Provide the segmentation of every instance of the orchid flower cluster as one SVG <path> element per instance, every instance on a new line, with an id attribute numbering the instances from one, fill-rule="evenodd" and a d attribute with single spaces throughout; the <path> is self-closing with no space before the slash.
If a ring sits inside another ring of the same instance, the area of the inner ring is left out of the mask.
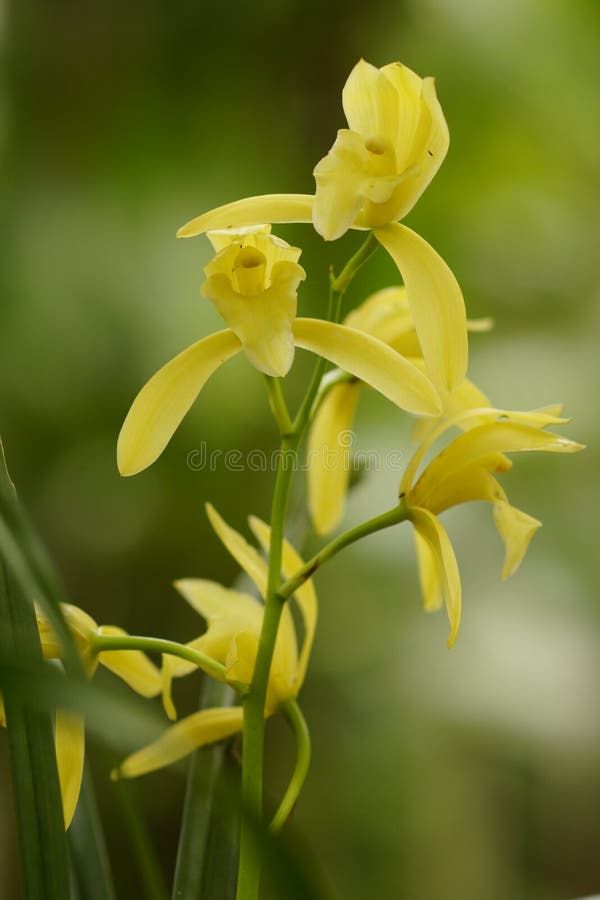
<path id="1" fill-rule="evenodd" d="M 494 522 L 505 547 L 504 578 L 516 571 L 540 522 L 511 504 L 497 477 L 513 465 L 508 454 L 534 450 L 571 454 L 582 446 L 547 429 L 565 422 L 559 405 L 530 411 L 498 409 L 467 376 L 469 332 L 489 330 L 490 320 L 468 320 L 462 292 L 450 268 L 425 239 L 401 223 L 438 171 L 448 150 L 449 134 L 432 78 L 423 79 L 398 62 L 379 69 L 362 60 L 353 68 L 341 95 L 348 128 L 340 129 L 329 153 L 314 167 L 315 195 L 275 194 L 242 199 L 202 214 L 178 230 L 179 237 L 206 235 L 214 251 L 200 293 L 216 306 L 227 327 L 196 341 L 163 366 L 140 391 L 129 411 L 118 439 L 118 468 L 125 477 L 141 472 L 158 458 L 209 378 L 228 360 L 240 352 L 265 378 L 268 399 L 286 453 L 298 456 L 306 438 L 308 510 L 316 534 L 326 536 L 339 525 L 349 487 L 349 469 L 342 437 L 352 425 L 357 403 L 366 386 L 376 390 L 412 418 L 416 447 L 388 509 L 336 536 L 306 563 L 285 538 L 287 500 L 293 471 L 282 454 L 275 485 L 270 524 L 250 516 L 253 545 L 231 528 L 209 504 L 206 511 L 215 533 L 256 587 L 256 596 L 199 578 L 175 581 L 176 592 L 202 617 L 199 635 L 185 645 L 162 639 L 132 637 L 117 629 L 99 627 L 79 609 L 64 610 L 91 674 L 99 661 L 147 698 L 161 694 L 168 719 L 176 720 L 172 681 L 198 670 L 234 687 L 240 699 L 234 706 L 196 711 L 167 727 L 157 741 L 125 758 L 112 777 L 134 777 L 169 764 L 200 747 L 243 731 L 243 805 L 257 821 L 263 818 L 264 718 L 282 711 L 299 739 L 294 777 L 271 826 L 275 831 L 284 824 L 297 797 L 309 761 L 308 735 L 297 701 L 306 674 L 317 621 L 317 599 L 312 578 L 319 568 L 345 547 L 373 532 L 407 521 L 412 525 L 423 604 L 428 611 L 446 607 L 450 625 L 448 646 L 455 644 L 461 617 L 461 581 L 455 553 L 440 517 L 446 509 L 478 499 L 492 504 Z M 297 316 L 298 297 L 308 276 L 300 264 L 301 251 L 272 233 L 272 226 L 285 223 L 310 223 L 325 241 L 340 240 L 350 229 L 362 232 L 366 239 L 338 275 L 331 274 L 330 296 L 320 319 Z M 376 292 L 342 317 L 343 298 L 353 277 L 381 246 L 398 268 L 398 283 Z M 67 825 L 76 802 L 84 738 L 81 725 L 69 719 L 56 733 Z M 296 347 L 316 355 L 314 373 L 297 413 L 290 414 L 281 383 L 293 365 Z M 257 846 L 243 823 L 237 900 L 256 898 L 260 874 Z M 39 625 L 45 656 L 60 656 L 60 649 L 40 614 Z M 142 651 L 162 653 L 159 670 Z M 289 602 L 296 603 L 300 615 L 293 616 Z"/>

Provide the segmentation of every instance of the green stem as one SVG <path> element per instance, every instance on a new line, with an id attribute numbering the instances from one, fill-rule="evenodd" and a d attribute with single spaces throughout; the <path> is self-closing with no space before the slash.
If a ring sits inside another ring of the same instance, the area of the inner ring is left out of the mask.
<path id="1" fill-rule="evenodd" d="M 272 503 L 268 577 L 267 591 L 262 628 L 251 687 L 243 702 L 244 710 L 242 791 L 244 814 L 241 832 L 239 873 L 236 900 L 253 900 L 257 897 L 260 879 L 260 858 L 255 838 L 256 822 L 261 822 L 263 811 L 264 714 L 269 675 L 280 620 L 284 603 L 279 597 L 277 591 L 281 575 L 282 546 L 288 497 L 295 466 L 292 464 L 298 447 L 299 438 L 295 435 L 282 439 L 274 494 Z"/>
<path id="2" fill-rule="evenodd" d="M 279 588 L 277 594 L 283 603 L 292 595 L 320 568 L 330 559 L 346 547 L 362 538 L 406 520 L 410 514 L 405 502 L 400 504 L 387 512 L 366 521 L 340 535 L 324 547 L 303 566 L 293 577 L 289 579 Z"/>
<path id="3" fill-rule="evenodd" d="M 306 722 L 299 706 L 295 700 L 291 699 L 283 705 L 283 711 L 295 735 L 297 748 L 296 761 L 292 777 L 278 809 L 270 825 L 271 832 L 276 834 L 282 829 L 290 815 L 301 791 L 309 768 L 311 755 L 311 743 L 309 731 Z"/>
<path id="4" fill-rule="evenodd" d="M 379 244 L 370 231 L 368 236 L 359 249 L 350 259 L 344 267 L 339 276 L 331 275 L 328 307 L 326 319 L 336 323 L 340 320 L 342 299 L 350 283 L 358 271 L 378 248 Z M 328 361 L 321 357 L 316 364 L 310 384 L 293 424 L 294 432 L 301 436 L 309 422 L 314 411 L 313 405 L 319 391 L 322 379 L 327 369 Z"/>
<path id="5" fill-rule="evenodd" d="M 265 375 L 265 379 L 269 397 L 269 403 L 280 432 L 282 436 L 291 434 L 293 430 L 293 424 L 287 408 L 281 385 L 281 378 L 277 378 Z"/>
<path id="6" fill-rule="evenodd" d="M 342 271 L 332 282 L 332 288 L 335 294 L 343 295 L 357 272 L 379 248 L 380 244 L 374 236 L 373 232 L 369 232 L 368 236 L 359 249 L 350 259 L 345 266 Z"/>
<path id="7" fill-rule="evenodd" d="M 239 871 L 236 900 L 256 900 L 259 888 L 261 861 L 256 839 L 256 824 L 262 822 L 263 812 L 264 723 L 264 715 L 269 676 L 280 619 L 287 596 L 283 596 L 279 590 L 286 509 L 299 445 L 313 413 L 313 405 L 328 364 L 323 357 L 317 361 L 308 389 L 294 420 L 290 422 L 278 379 L 267 379 L 270 403 L 282 436 L 278 467 L 271 511 L 268 581 L 262 627 L 252 683 L 243 703 L 244 709 L 242 796 L 244 816 L 241 831 Z M 338 277 L 331 276 L 327 320 L 338 322 L 341 314 L 341 303 L 343 295 L 355 274 L 379 246 L 370 232 L 363 244 L 348 262 Z"/>
<path id="8" fill-rule="evenodd" d="M 173 641 L 143 636 L 123 635 L 95 635 L 90 639 L 91 648 L 97 652 L 127 650 L 139 650 L 166 654 L 176 656 L 193 663 L 209 675 L 220 681 L 225 681 L 225 666 L 204 653 Z"/>

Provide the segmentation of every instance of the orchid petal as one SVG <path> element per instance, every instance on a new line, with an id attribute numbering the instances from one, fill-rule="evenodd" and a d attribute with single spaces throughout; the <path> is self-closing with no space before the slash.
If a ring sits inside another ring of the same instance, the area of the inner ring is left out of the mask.
<path id="1" fill-rule="evenodd" d="M 272 194 L 242 199 L 214 209 L 195 218 L 181 227 L 176 234 L 180 238 L 196 236 L 211 230 L 233 229 L 265 223 L 312 223 L 313 196 L 304 194 Z"/>
<path id="2" fill-rule="evenodd" d="M 342 101 L 345 115 L 351 130 L 367 137 L 386 136 L 395 143 L 398 129 L 398 94 L 390 80 L 376 67 L 361 59 L 353 68 L 344 86 L 342 93 Z M 417 105 L 419 93 L 417 88 Z"/>
<path id="3" fill-rule="evenodd" d="M 458 633 L 461 616 L 461 584 L 458 566 L 452 545 L 446 532 L 436 516 L 427 510 L 415 507 L 410 509 L 410 518 L 414 527 L 428 547 L 431 555 L 435 560 L 443 590 L 444 598 L 450 625 L 450 632 L 447 643 L 449 649 L 453 646 Z"/>
<path id="4" fill-rule="evenodd" d="M 429 509 L 433 514 L 439 514 L 445 510 L 466 502 L 479 501 L 485 501 L 495 503 L 506 501 L 505 491 L 491 473 L 484 467 L 478 463 L 460 468 L 436 485 L 431 493 L 425 494 L 417 485 L 411 493 L 411 502 L 420 507 Z"/>
<path id="5" fill-rule="evenodd" d="M 266 597 L 268 577 L 268 566 L 266 561 L 258 552 L 255 547 L 251 546 L 240 533 L 227 524 L 211 503 L 206 503 L 205 507 L 208 518 L 213 529 L 226 548 L 240 566 L 252 580 L 258 589 L 262 597 Z"/>
<path id="6" fill-rule="evenodd" d="M 300 318 L 295 320 L 293 328 L 296 345 L 321 355 L 341 368 L 369 384 L 401 408 L 414 413 L 435 415 L 440 413 L 441 408 L 437 394 L 431 382 L 410 362 L 377 339 L 355 329 L 321 320 Z"/>
<path id="7" fill-rule="evenodd" d="M 272 714 L 286 700 L 295 696 L 295 682 L 297 667 L 296 642 L 295 632 L 292 631 L 293 647 L 286 645 L 286 630 L 282 617 L 269 675 L 265 708 L 266 715 Z M 235 634 L 225 661 L 227 681 L 244 694 L 252 680 L 259 644 L 260 635 L 254 632 L 244 631 Z M 290 615 L 289 622 L 293 625 L 289 608 L 285 606 L 283 612 Z"/>
<path id="8" fill-rule="evenodd" d="M 260 371 L 273 377 L 284 377 L 291 367 L 294 356 L 294 344 L 292 330 L 292 323 L 296 315 L 298 285 L 305 277 L 304 269 L 295 263 L 282 261 L 274 265 L 272 282 L 269 288 L 260 292 L 257 296 L 239 294 L 232 289 L 230 281 L 222 274 L 210 276 L 202 285 L 201 293 L 213 302 L 223 318 L 242 343 L 248 360 Z"/>
<path id="9" fill-rule="evenodd" d="M 416 331 L 429 374 L 436 387 L 451 391 L 462 382 L 466 374 L 468 354 L 465 305 L 459 285 L 449 267 L 430 245 L 414 232 L 399 223 L 375 229 L 375 236 L 393 258 L 403 277 Z"/>
<path id="10" fill-rule="evenodd" d="M 236 632 L 250 630 L 259 635 L 262 623 L 263 608 L 257 599 L 251 595 L 225 588 L 218 583 L 202 579 L 180 579 L 174 583 L 175 589 L 207 623 L 207 631 L 195 640 L 189 642 L 184 646 L 208 655 L 218 662 L 224 664 Z M 170 719 L 176 719 L 176 712 L 172 697 L 172 678 L 185 676 L 197 670 L 198 666 L 193 662 L 164 654 L 161 672 L 163 708 Z"/>
<path id="11" fill-rule="evenodd" d="M 308 504 L 313 525 L 318 535 L 326 535 L 335 528 L 343 514 L 351 469 L 349 437 L 359 393 L 359 385 L 355 383 L 344 383 L 334 386 L 324 398 L 312 422 L 307 445 L 307 470 Z"/>
<path id="12" fill-rule="evenodd" d="M 229 737 L 243 729 L 243 711 L 241 707 L 228 707 L 200 710 L 166 729 L 157 740 L 126 758 L 123 762 L 111 775 L 112 779 L 136 777 L 166 766 L 188 755 L 196 749 Z"/>
<path id="13" fill-rule="evenodd" d="M 260 630 L 262 614 L 262 604 L 250 594 L 227 588 L 216 582 L 203 579 L 188 578 L 175 581 L 173 586 L 186 601 L 207 623 L 209 629 L 218 624 L 226 624 L 232 633 L 237 630 Z M 223 661 L 220 657 L 214 656 L 219 661 Z"/>
<path id="14" fill-rule="evenodd" d="M 208 379 L 222 364 L 241 350 L 241 343 L 231 330 L 227 329 L 208 336 L 192 345 L 172 359 L 151 378 L 135 398 L 122 427 L 117 444 L 117 460 L 120 473 L 125 476 L 136 474 L 149 466 L 160 456 L 180 423 Z"/>
<path id="15" fill-rule="evenodd" d="M 542 523 L 529 515 L 505 502 L 499 502 L 494 507 L 493 513 L 496 526 L 505 546 L 505 560 L 501 578 L 506 579 L 512 575 L 521 564 L 533 535 Z"/>
<path id="16" fill-rule="evenodd" d="M 442 398 L 444 405 L 444 415 L 441 421 L 451 419 L 473 409 L 489 407 L 489 399 L 470 379 L 466 378 L 453 392 L 442 392 Z M 412 440 L 417 443 L 424 441 L 438 429 L 441 419 L 435 420 L 424 418 L 416 422 L 411 433 Z M 459 419 L 456 424 L 466 430 L 490 420 L 484 416 L 479 417 L 469 416 L 462 421 Z"/>
<path id="17" fill-rule="evenodd" d="M 536 450 L 549 452 L 572 453 L 582 449 L 582 445 L 561 436 L 533 427 L 510 421 L 503 421 L 479 426 L 460 435 L 435 457 L 426 468 L 414 489 L 421 496 L 431 496 L 440 482 L 458 470 L 462 469 L 479 458 L 490 454 L 531 451 Z"/>
<path id="18" fill-rule="evenodd" d="M 253 581 L 263 597 L 266 597 L 268 578 L 268 564 L 255 548 L 250 545 L 237 531 L 229 526 L 216 511 L 212 505 L 207 503 L 206 508 L 207 514 L 214 530 L 227 549 Z M 281 666 L 287 670 L 295 671 L 297 663 L 297 645 L 293 621 L 289 608 L 285 606 L 282 613 L 276 644 L 276 655 L 282 659 Z"/>
<path id="19" fill-rule="evenodd" d="M 161 691 L 161 678 L 160 671 L 142 651 L 136 650 L 114 650 L 99 652 L 98 657 L 100 663 L 120 678 L 142 697 L 156 697 Z M 100 626 L 97 634 L 105 636 L 127 636 L 127 632 L 116 626 Z"/>
<path id="20" fill-rule="evenodd" d="M 61 603 L 61 612 L 81 655 L 85 658 L 90 646 L 90 639 L 97 631 L 98 627 L 94 619 L 78 607 L 71 604 Z M 35 608 L 36 622 L 44 659 L 54 659 L 63 657 L 64 651 L 61 641 L 41 608 L 36 603 Z"/>
<path id="21" fill-rule="evenodd" d="M 417 556 L 418 570 L 424 609 L 429 612 L 437 611 L 441 608 L 443 601 L 443 587 L 437 557 L 429 544 L 415 527 L 413 532 Z"/>
<path id="22" fill-rule="evenodd" d="M 344 319 L 344 325 L 366 332 L 384 342 L 389 344 L 402 338 L 411 333 L 414 335 L 414 326 L 409 306 L 405 286 L 396 286 L 382 289 L 372 294 L 355 309 L 350 312 Z M 420 355 L 420 349 L 415 353 L 402 355 Z"/>
<path id="23" fill-rule="evenodd" d="M 271 235 L 271 224 L 265 224 L 263 225 L 253 225 L 234 229 L 230 228 L 216 229 L 205 232 L 216 254 L 219 254 L 222 250 L 227 249 L 235 238 L 241 239 L 244 241 L 252 240 L 256 241 L 256 237 L 260 235 Z"/>
<path id="24" fill-rule="evenodd" d="M 415 111 L 413 105 L 409 109 L 409 121 L 403 121 L 402 113 L 399 118 L 399 135 L 396 143 L 399 171 L 406 170 L 408 176 L 401 181 L 388 203 L 383 205 L 377 210 L 365 210 L 366 215 L 377 215 L 377 224 L 382 224 L 403 219 L 415 204 L 434 177 L 446 156 L 449 145 L 449 134 L 447 125 L 435 91 L 435 84 L 433 78 L 424 78 L 422 82 L 418 119 L 415 118 Z M 398 64 L 393 64 L 381 70 L 390 78 L 394 69 L 399 68 L 406 72 L 411 71 Z M 411 139 L 408 143 L 402 132 L 403 127 L 411 130 Z"/>
<path id="25" fill-rule="evenodd" d="M 515 411 L 490 407 L 472 408 L 459 411 L 449 416 L 444 416 L 439 424 L 428 434 L 420 445 L 415 451 L 405 470 L 400 487 L 400 495 L 406 494 L 426 453 L 435 441 L 439 437 L 452 426 L 457 426 L 466 429 L 473 421 L 479 424 L 483 421 L 494 423 L 503 420 L 517 424 L 529 426 L 533 428 L 542 429 L 549 425 L 566 423 L 569 419 L 559 418 L 562 405 L 556 405 L 529 411 Z M 577 449 L 581 449 L 583 445 L 577 445 Z"/>
<path id="26" fill-rule="evenodd" d="M 83 717 L 59 709 L 56 713 L 55 742 L 57 766 L 62 801 L 65 830 L 70 826 L 78 801 L 83 774 L 85 750 L 84 721 Z"/>

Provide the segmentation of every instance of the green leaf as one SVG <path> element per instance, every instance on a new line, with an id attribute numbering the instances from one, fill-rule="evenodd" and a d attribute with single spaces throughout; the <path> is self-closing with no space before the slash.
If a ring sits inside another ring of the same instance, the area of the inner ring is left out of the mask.
<path id="1" fill-rule="evenodd" d="M 24 884 L 27 897 L 33 900 L 64 900 L 70 896 L 68 861 L 51 718 L 50 713 L 28 709 L 20 698 L 10 692 L 4 697 L 8 733 Z M 3 628 L 1 649 L 3 658 L 18 656 L 41 661 L 41 651 L 33 606 L 6 568 L 0 556 L 0 611 Z"/>
<path id="2" fill-rule="evenodd" d="M 196 750 L 191 759 L 179 842 L 172 900 L 232 900 L 235 896 L 238 843 L 238 816 L 229 802 L 225 818 L 218 814 L 219 799 L 223 795 L 227 752 L 223 743 Z M 199 708 L 229 705 L 234 692 L 226 685 L 204 677 Z"/>
<path id="3" fill-rule="evenodd" d="M 155 854 L 147 824 L 140 812 L 136 798 L 136 786 L 127 780 L 120 780 L 113 783 L 113 789 L 119 804 L 121 815 L 126 828 L 133 857 L 133 862 L 137 868 L 143 890 L 142 895 L 147 900 L 167 900 L 168 894 L 163 875 Z"/>
<path id="4" fill-rule="evenodd" d="M 94 789 L 89 771 L 86 766 L 82 783 L 78 806 L 68 834 L 73 876 L 79 900 L 116 900 L 116 896 L 103 831 L 98 812 Z"/>
<path id="5" fill-rule="evenodd" d="M 10 665 L 3 667 L 9 674 L 6 692 L 6 708 L 17 815 L 20 834 L 24 881 L 28 896 L 34 899 L 69 897 L 67 854 L 51 720 L 57 695 L 66 682 L 77 691 L 88 687 L 83 678 L 83 669 L 73 640 L 63 618 L 60 605 L 65 596 L 51 560 L 19 505 L 15 488 L 8 472 L 3 446 L 0 439 L 0 556 L 3 584 L 2 620 L 6 620 L 3 637 L 7 652 L 2 654 L 4 663 L 10 663 L 11 656 L 33 672 L 28 690 Z M 78 812 L 70 834 L 74 879 L 73 892 L 80 899 L 114 900 L 102 831 L 96 812 L 92 786 L 84 781 Z M 38 598 L 58 634 L 62 637 L 67 668 L 76 678 L 68 681 L 43 665 L 32 597 Z M 45 705 L 31 706 L 31 698 L 39 699 L 41 685 L 47 688 Z M 55 677 L 54 691 L 48 683 L 49 675 Z"/>

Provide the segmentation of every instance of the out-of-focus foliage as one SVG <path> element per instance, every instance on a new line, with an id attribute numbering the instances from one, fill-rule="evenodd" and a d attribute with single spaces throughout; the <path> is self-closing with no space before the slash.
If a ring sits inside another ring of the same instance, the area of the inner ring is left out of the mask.
<path id="1" fill-rule="evenodd" d="M 186 463 L 191 450 L 272 449 L 275 439 L 260 377 L 240 358 L 220 371 L 154 468 L 134 479 L 120 480 L 115 466 L 115 438 L 131 399 L 150 374 L 177 351 L 218 326 L 218 317 L 198 291 L 209 248 L 203 239 L 176 242 L 175 227 L 207 208 L 251 193 L 312 190 L 311 170 L 344 123 L 339 93 L 350 68 L 361 54 L 378 66 L 399 58 L 421 75 L 434 74 L 451 133 L 450 155 L 408 221 L 444 255 L 462 284 L 470 315 L 493 315 L 496 332 L 472 337 L 471 377 L 500 405 L 524 408 L 563 399 L 574 420 L 569 435 L 590 445 L 577 459 L 519 459 L 508 479 L 513 500 L 545 522 L 520 573 L 508 583 L 500 583 L 501 551 L 486 509 L 459 510 L 448 515 L 463 574 L 465 613 L 459 642 L 451 653 L 444 648 L 445 621 L 420 612 L 410 529 L 399 527 L 348 551 L 319 576 L 323 610 L 303 705 L 314 735 L 314 765 L 295 818 L 341 896 L 556 900 L 592 893 L 600 887 L 600 721 L 597 713 L 600 651 L 596 556 L 598 336 L 600 273 L 598 250 L 600 10 L 595 0 L 412 0 L 363 3 L 274 0 L 225 6 L 188 1 L 12 0 L 2 8 L 2 89 L 0 100 L 2 239 L 0 347 L 0 428 L 20 493 L 59 563 L 73 600 L 99 620 L 184 640 L 198 627 L 169 586 L 175 576 L 231 579 L 235 573 L 204 522 L 202 503 L 210 498 L 238 528 L 245 512 L 267 515 L 272 472 L 228 471 L 223 454 L 199 472 Z M 150 775 L 138 789 L 168 876 L 172 871 L 184 782 L 180 771 Z M 356 234 L 325 248 L 309 226 L 281 228 L 283 237 L 302 246 L 309 279 L 300 292 L 300 313 L 309 314 L 326 301 L 327 261 L 342 261 L 357 244 Z M 363 397 L 357 429 L 357 447 L 377 451 L 406 446 L 409 432 L 401 415 L 378 397 Z M 91 749 L 122 897 L 136 892 L 107 775 L 110 763 Z M 399 472 L 368 472 L 349 502 L 348 524 L 392 505 Z M 4 888 L 14 880 L 12 805 L 2 790 L 0 868 Z M 394 266 L 380 253 L 353 287 L 348 304 L 394 279 Z M 270 728 L 275 785 L 289 758 L 285 728 Z M 299 352 L 299 366 L 285 383 L 292 398 L 309 363 Z M 197 684 L 181 688 L 180 707 L 194 703 Z"/>

